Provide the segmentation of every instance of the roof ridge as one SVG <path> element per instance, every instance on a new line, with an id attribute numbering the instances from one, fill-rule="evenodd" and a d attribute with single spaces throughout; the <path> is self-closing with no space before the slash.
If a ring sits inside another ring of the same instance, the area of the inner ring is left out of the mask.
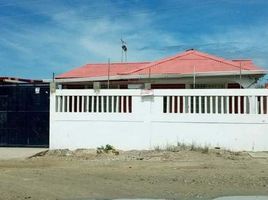
<path id="1" fill-rule="evenodd" d="M 240 68 L 240 67 L 245 70 L 250 70 L 244 66 L 237 65 L 234 61 L 225 59 L 217 56 L 212 55 L 195 50 L 190 50 L 182 53 L 178 54 L 177 55 L 162 59 L 158 61 L 152 62 L 145 66 L 140 68 L 141 69 L 136 69 L 131 71 L 120 73 L 121 74 L 129 74 L 141 71 L 141 70 L 145 70 L 145 69 L 153 67 L 159 64 L 182 57 L 187 56 L 185 55 L 194 54 L 203 57 L 211 59 L 216 61 L 219 62 L 231 65 L 235 67 Z"/>
<path id="2" fill-rule="evenodd" d="M 236 64 L 238 63 L 231 60 L 228 60 L 224 58 L 216 56 L 201 52 L 197 51 L 194 52 L 197 53 L 199 56 L 212 59 L 216 61 L 223 62 L 221 63 L 229 64 L 235 67 L 247 70 L 249 69 L 245 68 L 245 66 L 241 66 Z"/>
<path id="3" fill-rule="evenodd" d="M 129 74 L 137 72 L 148 68 L 153 67 L 164 62 L 165 62 L 175 59 L 179 57 L 182 57 L 187 55 L 193 53 L 193 50 L 189 50 L 191 51 L 186 51 L 182 53 L 174 55 L 175 56 L 171 56 L 167 58 L 160 59 L 160 60 L 149 63 L 148 62 L 148 66 L 145 66 L 139 69 L 137 69 L 130 71 L 122 73 L 119 74 Z"/>
<path id="4" fill-rule="evenodd" d="M 202 57 L 209 58 L 213 60 L 221 62 L 227 64 L 233 65 L 235 67 L 240 68 L 240 66 L 235 65 L 238 63 L 234 63 L 230 60 L 227 60 L 227 59 L 216 56 L 201 52 L 197 51 L 195 51 L 196 54 Z"/>

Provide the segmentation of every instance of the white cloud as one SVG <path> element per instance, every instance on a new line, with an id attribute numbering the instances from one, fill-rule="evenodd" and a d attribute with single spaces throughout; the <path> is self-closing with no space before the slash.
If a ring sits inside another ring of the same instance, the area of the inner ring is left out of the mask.
<path id="1" fill-rule="evenodd" d="M 5 48 L 10 49 L 21 63 L 5 60 L 16 67 L 20 67 L 19 74 L 14 75 L 19 76 L 28 75 L 48 77 L 52 72 L 61 73 L 76 66 L 82 65 L 89 62 L 106 62 L 108 58 L 115 62 L 121 60 L 121 46 L 120 39 L 122 35 L 128 46 L 128 57 L 129 61 L 134 61 L 151 60 L 164 56 L 158 51 L 152 50 L 144 52 L 139 49 L 148 45 L 156 46 L 159 45 L 168 45 L 179 42 L 169 33 L 152 28 L 155 17 L 151 12 L 147 13 L 128 15 L 124 15 L 123 12 L 114 6 L 104 6 L 99 10 L 98 4 L 89 7 L 89 8 L 81 6 L 77 9 L 72 9 L 65 5 L 57 5 L 57 13 L 54 6 L 47 4 L 41 6 L 38 4 L 26 9 L 30 9 L 35 13 L 43 13 L 43 16 L 51 20 L 43 24 L 20 24 L 15 20 L 10 20 L 8 24 L 9 28 L 6 32 L 1 34 L 1 37 L 5 39 Z M 108 13 L 107 8 L 111 9 L 114 13 Z M 4 68 L 0 72 L 3 74 L 7 72 Z M 123 17 L 119 16 L 123 14 Z"/>
<path id="2" fill-rule="evenodd" d="M 1 28 L 0 36 L 1 46 L 10 53 L 0 53 L 0 58 L 3 63 L 9 63 L 9 65 L 0 69 L 1 74 L 32 77 L 40 77 L 45 78 L 49 77 L 52 72 L 61 73 L 74 67 L 91 62 L 107 62 L 108 57 L 113 61 L 120 61 L 121 57 L 120 37 L 122 35 L 128 46 L 128 57 L 129 61 L 133 61 L 154 60 L 168 55 L 176 53 L 187 48 L 195 47 L 210 53 L 215 53 L 221 56 L 234 58 L 239 56 L 252 58 L 256 63 L 265 67 L 268 63 L 265 58 L 268 53 L 268 30 L 267 26 L 258 24 L 254 27 L 243 27 L 228 29 L 219 26 L 217 32 L 201 34 L 193 40 L 179 32 L 160 29 L 155 26 L 159 22 L 158 13 L 148 12 L 143 8 L 141 13 L 137 8 L 131 11 L 132 14 L 126 13 L 122 9 L 107 1 L 100 3 L 97 1 L 89 5 L 81 4 L 73 8 L 68 5 L 53 1 L 53 4 L 47 3 L 38 3 L 31 5 L 23 5 L 29 12 L 29 18 L 31 13 L 42 13 L 42 17 L 36 15 L 32 15 L 33 18 L 37 17 L 40 22 L 30 22 L 26 23 L 26 19 L 21 25 L 19 19 L 11 19 L 5 22 L 5 26 Z M 13 75 L 9 69 L 11 66 L 13 70 Z"/>

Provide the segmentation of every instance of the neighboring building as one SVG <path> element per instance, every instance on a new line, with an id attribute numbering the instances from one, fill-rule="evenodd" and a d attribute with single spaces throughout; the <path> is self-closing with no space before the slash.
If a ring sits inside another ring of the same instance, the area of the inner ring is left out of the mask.
<path id="1" fill-rule="evenodd" d="M 40 80 L 35 80 L 18 78 L 10 77 L 0 77 L 0 146 L 40 146 L 47 147 L 49 144 L 49 83 L 46 83 Z"/>
<path id="2" fill-rule="evenodd" d="M 64 88 L 92 88 L 94 82 L 100 82 L 101 88 L 108 88 L 108 78 L 109 80 L 109 88 L 118 88 L 123 89 L 130 88 L 144 88 L 145 83 L 150 83 L 152 89 L 173 89 L 196 88 L 254 88 L 258 79 L 266 74 L 265 70 L 253 64 L 251 60 L 240 59 L 238 60 L 228 60 L 191 49 L 177 55 L 151 62 L 121 63 L 88 64 L 57 76 L 56 81 Z"/>
<path id="3" fill-rule="evenodd" d="M 0 77 L 0 85 L 5 85 L 18 84 L 29 83 L 34 84 L 39 83 L 43 83 L 43 81 L 41 80 L 36 80 L 28 79 L 13 77 Z"/>

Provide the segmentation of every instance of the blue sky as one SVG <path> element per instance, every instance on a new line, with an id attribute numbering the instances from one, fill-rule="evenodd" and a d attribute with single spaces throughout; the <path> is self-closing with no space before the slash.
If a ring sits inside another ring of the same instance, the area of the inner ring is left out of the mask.
<path id="1" fill-rule="evenodd" d="M 194 48 L 198 50 L 228 58 L 252 58 L 256 64 L 268 69 L 268 1 L 263 0 L 130 0 L 0 0 L 0 76 L 13 76 L 29 78 L 50 78 L 53 72 L 58 74 L 87 63 L 106 62 L 109 57 L 113 63 L 121 60 L 121 48 L 120 39 L 122 35 L 128 46 L 128 61 L 140 61 L 155 60 L 166 56 L 175 54 L 190 48 Z"/>

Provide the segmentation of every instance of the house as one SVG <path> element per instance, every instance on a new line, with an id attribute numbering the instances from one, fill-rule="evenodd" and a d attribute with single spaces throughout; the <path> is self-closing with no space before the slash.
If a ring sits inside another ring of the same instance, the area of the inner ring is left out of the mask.
<path id="1" fill-rule="evenodd" d="M 108 88 L 108 81 L 110 89 L 136 89 L 146 87 L 144 83 L 149 83 L 151 89 L 187 89 L 194 88 L 199 89 L 212 88 L 216 89 L 223 88 L 254 88 L 258 79 L 266 74 L 265 70 L 255 65 L 252 60 L 244 59 L 230 60 L 207 54 L 196 50 L 191 49 L 173 56 L 152 62 L 117 63 L 87 64 L 64 73 L 56 77 L 56 81 L 64 88 L 93 88 L 93 82 L 99 82 L 101 88 Z"/>
<path id="2" fill-rule="evenodd" d="M 265 75 L 265 70 L 255 66 L 251 60 L 228 60 L 194 50 L 189 50 L 178 55 L 152 62 L 126 63 L 96 64 L 89 64 L 59 75 L 51 85 L 50 100 L 50 149 L 59 149 L 96 148 L 102 145 L 110 144 L 122 150 L 141 149 L 152 149 L 156 146 L 164 146 L 181 142 L 188 144 L 221 148 L 242 151 L 268 151 L 268 89 L 253 88 L 258 79 Z M 55 88 L 55 82 L 59 86 Z"/>

